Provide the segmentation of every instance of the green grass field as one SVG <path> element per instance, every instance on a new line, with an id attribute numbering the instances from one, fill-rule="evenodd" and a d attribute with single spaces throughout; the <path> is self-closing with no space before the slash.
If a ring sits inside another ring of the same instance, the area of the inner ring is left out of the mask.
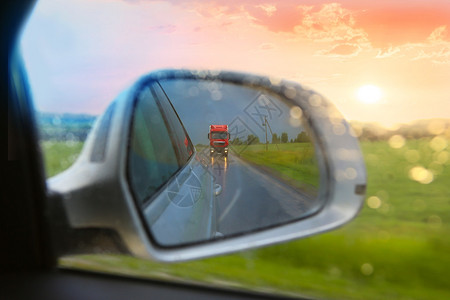
<path id="1" fill-rule="evenodd" d="M 41 147 L 44 157 L 44 163 L 47 177 L 51 177 L 61 172 L 71 166 L 78 156 L 81 151 L 83 146 L 83 142 L 65 142 L 49 141 L 41 142 Z"/>
<path id="2" fill-rule="evenodd" d="M 190 262 L 171 264 L 155 263 L 131 257 L 115 255 L 85 255 L 65 257 L 60 260 L 62 266 L 143 277 L 192 282 L 202 284 L 241 288 L 326 299 L 450 299 L 450 224 L 450 153 L 448 140 L 439 145 L 429 139 L 407 140 L 404 146 L 398 149 L 391 148 L 387 142 L 363 142 L 362 146 L 368 173 L 368 185 L 366 205 L 356 219 L 339 229 L 320 235 L 288 243 L 230 255 Z M 59 162 L 77 154 L 80 148 L 64 145 L 44 144 L 44 152 L 49 175 L 59 172 L 67 166 Z M 254 155 L 255 149 L 248 148 L 241 156 Z M 59 146 L 69 151 L 56 150 Z"/>

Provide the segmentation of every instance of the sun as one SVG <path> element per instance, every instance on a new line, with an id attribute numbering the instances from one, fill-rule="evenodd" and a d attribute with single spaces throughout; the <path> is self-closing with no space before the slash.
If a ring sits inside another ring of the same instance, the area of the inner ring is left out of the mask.
<path id="1" fill-rule="evenodd" d="M 374 85 L 364 85 L 359 88 L 357 92 L 357 96 L 358 100 L 364 103 L 371 104 L 369 103 L 374 103 L 378 102 L 381 98 L 382 94 L 380 88 Z"/>

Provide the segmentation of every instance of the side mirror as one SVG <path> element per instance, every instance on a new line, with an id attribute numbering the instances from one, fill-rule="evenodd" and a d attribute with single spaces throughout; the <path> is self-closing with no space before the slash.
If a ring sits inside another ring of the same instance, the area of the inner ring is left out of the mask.
<path id="1" fill-rule="evenodd" d="M 151 73 L 143 77 L 116 99 L 96 123 L 76 163 L 66 171 L 48 180 L 48 186 L 55 196 L 50 200 L 57 201 L 67 219 L 66 230 L 58 233 L 87 246 L 82 251 L 89 253 L 98 248 L 98 240 L 114 240 L 120 244 L 117 251 L 161 261 L 181 261 L 233 252 L 287 241 L 320 233 L 340 226 L 355 217 L 363 203 L 366 186 L 366 172 L 359 145 L 348 123 L 328 100 L 296 83 L 272 78 L 240 73 L 176 70 L 166 70 Z M 211 124 L 226 124 L 226 138 L 233 134 L 233 141 L 218 140 L 213 148 L 203 136 Z M 59 250 L 69 255 L 72 250 L 61 245 Z M 85 231 L 91 235 L 87 244 L 84 235 Z"/>

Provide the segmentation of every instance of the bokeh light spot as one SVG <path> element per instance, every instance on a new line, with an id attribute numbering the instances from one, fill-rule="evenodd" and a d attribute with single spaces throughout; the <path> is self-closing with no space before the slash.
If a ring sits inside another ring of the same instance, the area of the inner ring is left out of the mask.
<path id="1" fill-rule="evenodd" d="M 369 263 L 364 263 L 361 267 L 361 273 L 366 276 L 370 276 L 374 271 L 374 267 Z"/>
<path id="2" fill-rule="evenodd" d="M 437 136 L 430 141 L 430 146 L 434 151 L 439 152 L 443 150 L 447 147 L 448 143 L 447 142 L 443 137 Z"/>
<path id="3" fill-rule="evenodd" d="M 397 149 L 402 148 L 405 144 L 405 138 L 403 136 L 399 135 L 394 135 L 389 139 L 388 143 L 389 142 L 390 147 Z"/>
<path id="4" fill-rule="evenodd" d="M 381 199 L 375 196 L 372 196 L 367 199 L 367 204 L 370 208 L 374 209 L 378 209 L 381 205 Z"/>
<path id="5" fill-rule="evenodd" d="M 302 117 L 303 113 L 301 108 L 297 106 L 295 106 L 290 109 L 290 115 L 292 118 L 299 119 Z"/>
<path id="6" fill-rule="evenodd" d="M 436 161 L 441 164 L 444 164 L 448 162 L 450 158 L 450 156 L 449 152 L 445 151 L 443 151 L 439 153 L 436 156 Z"/>
<path id="7" fill-rule="evenodd" d="M 428 184 L 432 182 L 434 178 L 433 173 L 429 170 L 428 170 L 421 166 L 417 166 L 412 168 L 411 168 L 409 172 L 409 176 L 411 179 L 423 184 Z"/>
<path id="8" fill-rule="evenodd" d="M 321 105 L 322 101 L 322 100 L 321 96 L 317 95 L 318 94 L 314 94 L 310 96 L 308 100 L 309 100 L 310 105 L 314 106 L 316 107 Z"/>
<path id="9" fill-rule="evenodd" d="M 292 99 L 296 96 L 297 93 L 295 88 L 291 87 L 287 87 L 284 91 L 284 94 L 287 98 Z"/>

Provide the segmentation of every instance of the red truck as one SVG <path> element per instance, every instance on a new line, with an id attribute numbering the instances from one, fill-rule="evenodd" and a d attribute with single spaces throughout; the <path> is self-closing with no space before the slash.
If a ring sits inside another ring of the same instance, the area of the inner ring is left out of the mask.
<path id="1" fill-rule="evenodd" d="M 228 156 L 228 148 L 230 135 L 228 131 L 228 125 L 210 125 L 209 128 L 208 138 L 210 141 L 210 155 L 212 156 L 216 153 L 226 157 Z"/>

